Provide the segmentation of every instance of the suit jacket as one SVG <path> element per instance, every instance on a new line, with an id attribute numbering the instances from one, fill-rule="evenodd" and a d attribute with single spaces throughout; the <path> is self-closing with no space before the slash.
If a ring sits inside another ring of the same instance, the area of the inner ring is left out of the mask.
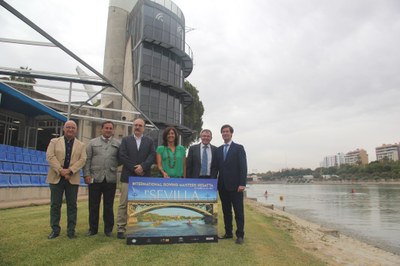
<path id="1" fill-rule="evenodd" d="M 46 158 L 49 164 L 49 168 L 46 180 L 47 183 L 53 184 L 57 184 L 61 179 L 60 172 L 63 168 L 64 163 L 65 159 L 65 152 L 66 152 L 64 136 L 60 137 L 51 139 L 46 152 Z M 73 173 L 71 179 L 69 180 L 70 184 L 79 185 L 80 183 L 80 171 L 85 164 L 87 157 L 85 145 L 84 143 L 75 138 L 73 144 L 70 162 L 69 168 Z"/>
<path id="2" fill-rule="evenodd" d="M 151 167 L 155 160 L 155 150 L 153 140 L 148 137 L 142 136 L 141 143 L 138 151 L 136 141 L 134 135 L 130 135 L 123 138 L 120 146 L 119 153 L 118 157 L 123 166 L 121 177 L 121 182 L 127 183 L 129 180 L 129 176 L 137 176 L 134 171 L 134 166 L 140 164 L 144 171 L 144 176 L 151 176 Z"/>
<path id="3" fill-rule="evenodd" d="M 201 166 L 201 155 L 200 150 L 201 144 L 197 144 L 189 147 L 188 156 L 186 162 L 186 177 L 191 178 L 197 178 L 200 176 Z M 210 144 L 212 157 L 217 148 L 216 146 Z"/>
<path id="4" fill-rule="evenodd" d="M 246 154 L 243 146 L 239 144 L 232 142 L 230 146 L 225 161 L 223 158 L 223 153 L 224 145 L 218 147 L 216 151 L 213 156 L 212 164 L 211 168 L 212 172 L 212 176 L 217 176 L 218 180 L 218 189 L 224 189 L 228 191 L 237 191 L 238 186 L 246 186 L 247 174 L 247 163 Z"/>
<path id="5" fill-rule="evenodd" d="M 95 183 L 101 183 L 105 178 L 108 183 L 116 183 L 117 179 L 118 157 L 118 153 L 120 142 L 114 138 L 111 138 L 110 143 L 105 143 L 101 136 L 91 140 L 86 148 L 87 158 L 83 173 L 85 177 L 86 176 L 91 176 L 94 180 Z"/>

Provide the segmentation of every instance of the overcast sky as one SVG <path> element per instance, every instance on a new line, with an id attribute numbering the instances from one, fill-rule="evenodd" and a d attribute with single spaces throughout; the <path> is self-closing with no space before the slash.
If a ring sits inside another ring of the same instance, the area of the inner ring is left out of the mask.
<path id="1" fill-rule="evenodd" d="M 176 4 L 180 7 L 186 17 L 186 26 L 195 28 L 186 34 L 186 41 L 194 52 L 194 70 L 187 80 L 197 88 L 205 109 L 203 119 L 205 128 L 210 128 L 214 134 L 213 144 L 220 145 L 222 141 L 219 131 L 222 124 L 229 123 L 235 130 L 232 140 L 245 146 L 248 158 L 249 172 L 263 172 L 285 168 L 316 168 L 325 156 L 362 148 L 367 151 L 370 161 L 376 160 L 375 147 L 400 142 L 400 48 L 400 1 L 372 0 L 249 0 L 245 1 L 219 0 L 176 0 Z M 101 72 L 103 68 L 103 57 L 108 8 L 108 1 L 8 0 L 8 2 L 79 56 Z M 14 45 L 0 43 L 0 65 L 11 67 L 28 66 L 33 69 L 74 73 L 77 63 L 72 60 L 59 61 L 59 52 L 49 50 L 54 48 L 27 48 L 23 45 L 16 54 Z M 1 8 L 0 13 L 0 37 L 45 41 Z"/>

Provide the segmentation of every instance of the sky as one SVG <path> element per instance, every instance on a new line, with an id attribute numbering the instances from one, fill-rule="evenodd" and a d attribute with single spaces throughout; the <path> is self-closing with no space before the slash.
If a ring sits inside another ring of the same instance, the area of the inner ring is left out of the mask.
<path id="1" fill-rule="evenodd" d="M 366 149 L 370 161 L 376 160 L 375 147 L 400 142 L 400 74 L 400 1 L 378 0 L 249 0 L 245 1 L 213 0 L 175 0 L 186 18 L 186 26 L 192 30 L 187 32 L 186 41 L 194 53 L 194 68 L 187 80 L 198 89 L 200 99 L 204 104 L 203 127 L 213 130 L 213 144 L 218 146 L 222 144 L 220 128 L 223 124 L 229 124 L 234 128 L 233 141 L 244 145 L 247 155 L 249 172 L 277 171 L 286 168 L 318 168 L 324 156 L 361 149 Z M 6 0 L 14 7 L 96 69 L 102 73 L 108 8 L 108 1 L 98 0 L 70 1 L 46 0 Z M 77 63 L 69 59 L 60 61 L 61 53 L 54 48 L 39 48 L 11 45 L 0 42 L 0 65 L 10 67 L 28 66 L 32 69 L 74 73 Z M 0 38 L 9 38 L 42 41 L 46 40 L 28 28 L 0 6 Z"/>

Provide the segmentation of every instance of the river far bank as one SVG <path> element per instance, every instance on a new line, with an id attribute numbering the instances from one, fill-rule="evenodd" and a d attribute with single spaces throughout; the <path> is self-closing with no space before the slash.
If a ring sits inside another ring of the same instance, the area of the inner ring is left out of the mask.
<path id="1" fill-rule="evenodd" d="M 355 180 L 322 180 L 324 181 L 316 180 L 312 180 L 311 182 L 305 183 L 290 183 L 285 180 L 279 181 L 281 180 L 267 181 L 248 181 L 247 183 L 248 185 L 257 184 L 300 184 L 298 185 L 306 184 L 335 185 L 347 185 L 351 184 L 366 185 L 374 184 L 391 185 L 400 185 L 400 180 L 395 179 L 385 180 L 384 179 L 378 180 L 359 180 L 353 179 Z"/>
<path id="2" fill-rule="evenodd" d="M 302 219 L 296 216 L 278 209 L 273 209 L 268 206 L 262 204 L 253 199 L 246 199 L 246 204 L 267 216 L 274 217 L 276 222 L 276 226 L 284 229 L 293 237 L 297 246 L 306 252 L 311 254 L 323 260 L 329 265 L 389 265 L 400 265 L 400 256 L 386 251 L 347 236 L 336 230 L 329 229 Z"/>

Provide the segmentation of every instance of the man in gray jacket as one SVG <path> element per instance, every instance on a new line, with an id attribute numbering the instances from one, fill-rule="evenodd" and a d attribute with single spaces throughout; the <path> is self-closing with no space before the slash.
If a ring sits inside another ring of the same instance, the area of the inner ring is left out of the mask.
<path id="1" fill-rule="evenodd" d="M 89 229 L 87 236 L 97 235 L 98 231 L 99 217 L 99 211 L 102 194 L 103 196 L 103 210 L 104 232 L 106 236 L 111 236 L 114 224 L 114 216 L 113 207 L 116 190 L 118 159 L 118 154 L 120 142 L 113 138 L 114 130 L 114 123 L 110 121 L 107 121 L 102 123 L 101 131 L 102 135 L 91 140 L 87 146 L 86 152 L 87 154 L 87 160 L 84 169 L 84 173 L 85 183 L 88 184 L 89 190 Z"/>

